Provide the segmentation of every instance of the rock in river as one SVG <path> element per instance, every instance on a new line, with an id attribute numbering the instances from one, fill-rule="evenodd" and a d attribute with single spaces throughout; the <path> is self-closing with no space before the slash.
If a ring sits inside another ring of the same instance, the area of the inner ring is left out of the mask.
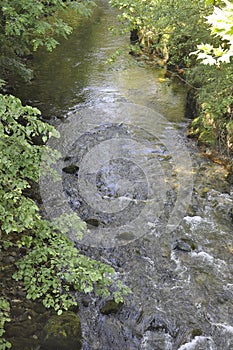
<path id="1" fill-rule="evenodd" d="M 78 316 L 72 312 L 68 311 L 59 316 L 57 315 L 51 317 L 47 322 L 44 328 L 42 338 L 42 346 L 41 350 L 81 350 L 82 346 L 82 334 L 80 320 Z"/>

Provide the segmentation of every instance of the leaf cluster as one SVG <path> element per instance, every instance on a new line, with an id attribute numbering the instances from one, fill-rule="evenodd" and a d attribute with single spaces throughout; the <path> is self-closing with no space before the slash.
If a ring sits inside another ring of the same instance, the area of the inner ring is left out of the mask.
<path id="1" fill-rule="evenodd" d="M 87 293 L 91 292 L 95 289 L 95 293 L 107 296 L 109 293 L 108 287 L 112 284 L 111 275 L 115 272 L 110 266 L 89 258 L 79 253 L 72 241 L 63 234 L 56 231 L 52 224 L 44 220 L 37 223 L 37 232 L 30 236 L 25 235 L 20 241 L 18 245 L 27 247 L 27 255 L 19 261 L 18 265 L 19 269 L 13 276 L 17 281 L 22 280 L 27 291 L 27 298 L 32 300 L 41 299 L 44 306 L 48 308 L 52 307 L 60 314 L 64 310 L 68 310 L 70 306 L 77 304 L 75 297 L 75 291 L 81 291 Z M 86 226 L 82 223 L 82 230 Z"/>
<path id="2" fill-rule="evenodd" d="M 215 48 L 212 44 L 206 43 L 197 45 L 197 51 L 193 52 L 193 54 L 196 54 L 198 59 L 202 61 L 203 64 L 215 65 L 215 64 L 219 65 L 222 63 L 230 63 L 233 55 L 233 4 L 227 0 L 224 0 L 224 5 L 221 9 L 220 5 L 215 7 L 213 13 L 206 18 L 211 30 L 212 35 L 220 38 L 221 42 L 219 46 Z"/>
<path id="3" fill-rule="evenodd" d="M 180 67 L 184 67 L 192 65 L 194 60 L 188 54 L 196 48 L 197 43 L 205 39 L 208 35 L 208 26 L 205 20 L 205 16 L 210 13 L 214 5 L 207 5 L 204 0 L 194 0 L 196 1 L 186 0 L 183 1 L 177 0 L 170 1 L 166 0 L 157 0 L 143 1 L 137 0 L 133 2 L 128 0 L 121 1 L 117 0 L 110 0 L 111 5 L 119 9 L 120 13 L 119 17 L 127 31 L 134 29 L 138 29 L 139 39 L 139 44 L 144 53 L 150 55 L 154 53 L 161 56 L 166 60 L 167 64 Z"/>
<path id="4" fill-rule="evenodd" d="M 198 138 L 202 142 L 218 150 L 220 154 L 226 155 L 230 158 L 232 157 L 233 149 L 233 79 L 233 70 L 231 66 L 227 64 L 223 64 L 219 67 L 210 65 L 198 65 L 187 74 L 187 80 L 191 82 L 197 87 L 197 101 L 199 108 L 197 116 L 193 121 L 191 130 Z"/>
<path id="5" fill-rule="evenodd" d="M 20 100 L 11 95 L 0 95 L 0 149 L 1 153 L 0 166 L 0 214 L 1 230 L 7 233 L 12 232 L 22 232 L 26 229 L 32 229 L 34 222 L 38 217 L 38 207 L 30 198 L 24 197 L 23 192 L 30 187 L 30 180 L 38 181 L 39 171 L 39 167 L 41 160 L 41 156 L 45 148 L 49 151 L 45 145 L 35 145 L 32 138 L 40 137 L 43 143 L 47 140 L 49 136 L 58 136 L 56 130 L 51 126 L 45 123 L 38 118 L 40 111 L 29 106 L 24 107 Z"/>
<path id="6" fill-rule="evenodd" d="M 4 327 L 5 323 L 10 321 L 9 312 L 10 314 L 10 305 L 8 301 L 5 298 L 1 297 L 0 298 L 0 349 L 3 350 L 9 349 L 11 348 L 11 344 L 4 338 L 4 334 L 5 332 Z"/>

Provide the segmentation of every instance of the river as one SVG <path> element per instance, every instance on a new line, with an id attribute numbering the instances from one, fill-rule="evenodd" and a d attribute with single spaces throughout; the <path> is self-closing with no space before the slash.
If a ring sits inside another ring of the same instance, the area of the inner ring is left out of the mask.
<path id="1" fill-rule="evenodd" d="M 75 212 L 88 223 L 88 233 L 76 243 L 80 250 L 92 257 L 108 263 L 116 269 L 118 275 L 131 290 L 120 310 L 114 314 L 100 313 L 105 301 L 94 296 L 79 296 L 80 312 L 83 335 L 83 350 L 233 350 L 233 259 L 232 224 L 233 190 L 226 178 L 225 168 L 202 157 L 194 142 L 186 138 L 187 121 L 185 117 L 186 90 L 181 82 L 166 78 L 162 68 L 152 68 L 139 62 L 127 53 L 128 38 L 109 31 L 109 27 L 118 28 L 116 12 L 109 8 L 106 1 L 99 1 L 92 18 L 76 23 L 71 12 L 70 19 L 75 27 L 73 34 L 50 54 L 40 49 L 31 63 L 36 75 L 30 86 L 19 82 L 15 93 L 24 101 L 40 108 L 44 117 L 57 127 L 61 134 L 59 141 L 53 140 L 49 143 L 63 154 L 63 161 L 57 165 L 60 170 L 75 165 L 76 172 L 62 172 L 62 181 L 58 183 L 39 181 L 45 209 L 50 219 L 66 212 Z M 116 50 L 123 51 L 110 65 L 107 61 Z"/>

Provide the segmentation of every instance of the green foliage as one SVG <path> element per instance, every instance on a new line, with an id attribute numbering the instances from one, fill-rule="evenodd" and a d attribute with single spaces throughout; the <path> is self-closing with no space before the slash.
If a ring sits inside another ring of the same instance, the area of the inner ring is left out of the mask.
<path id="1" fill-rule="evenodd" d="M 227 0 L 223 0 L 225 5 L 223 8 L 215 7 L 213 13 L 207 17 L 207 21 L 211 28 L 211 33 L 213 36 L 217 36 L 221 38 L 221 44 L 217 47 L 215 47 L 211 44 L 200 44 L 196 47 L 199 49 L 192 54 L 196 54 L 198 59 L 202 61 L 203 64 L 207 64 L 211 65 L 216 64 L 221 64 L 222 62 L 229 63 L 233 55 L 233 4 Z"/>
<path id="2" fill-rule="evenodd" d="M 111 5 L 119 9 L 121 13 L 119 17 L 127 31 L 134 29 L 138 29 L 139 39 L 139 44 L 144 54 L 153 55 L 151 54 L 159 55 L 170 65 L 181 67 L 186 67 L 192 65 L 194 60 L 189 55 L 190 51 L 195 49 L 198 42 L 205 39 L 208 35 L 208 27 L 203 17 L 210 13 L 210 9 L 212 9 L 214 5 L 206 5 L 205 0 L 183 0 L 185 1 L 175 0 L 171 1 L 165 0 L 157 0 L 143 1 L 137 0 L 133 2 L 128 0 L 121 1 L 117 0 L 110 0 Z"/>
<path id="3" fill-rule="evenodd" d="M 215 7 L 213 13 L 207 17 L 207 21 L 210 26 L 212 35 L 221 39 L 219 47 L 214 47 L 210 41 L 205 44 L 199 44 L 197 51 L 190 53 L 197 55 L 197 59 L 207 66 L 202 66 L 197 64 L 195 70 L 189 74 L 189 80 L 195 84 L 197 75 L 201 76 L 201 81 L 197 84 L 200 88 L 198 96 L 198 100 L 200 112 L 192 124 L 193 133 L 197 135 L 199 140 L 215 148 L 222 154 L 226 154 L 231 160 L 233 151 L 233 91 L 232 87 L 233 81 L 233 67 L 229 64 L 233 55 L 233 4 L 226 0 L 222 1 L 218 1 L 218 7 Z"/>
<path id="4" fill-rule="evenodd" d="M 172 30 L 169 39 L 168 46 L 169 56 L 170 58 L 168 62 L 170 66 L 175 66 L 185 68 L 193 66 L 194 64 L 193 60 L 189 56 L 190 51 L 195 47 L 196 43 L 206 37 L 207 33 L 207 30 L 205 26 L 203 26 L 203 17 L 209 12 L 209 8 L 205 6 L 205 1 L 194 0 L 196 1 L 184 0 L 186 1 L 173 1 L 173 6 L 168 6 L 168 15 L 170 24 L 173 22 Z"/>
<path id="5" fill-rule="evenodd" d="M 113 296 L 116 303 L 122 303 L 124 300 L 124 296 L 129 294 L 131 292 L 130 288 L 129 288 L 125 285 L 124 285 L 121 280 L 117 281 L 115 288 L 116 289 L 113 293 Z"/>
<path id="6" fill-rule="evenodd" d="M 10 349 L 11 347 L 11 345 L 3 336 L 5 332 L 4 327 L 5 323 L 10 321 L 9 312 L 10 314 L 10 305 L 6 299 L 2 297 L 0 299 L 0 350 Z"/>
<path id="7" fill-rule="evenodd" d="M 90 0 L 77 1 L 73 0 L 51 0 L 47 1 L 27 0 L 1 0 L 0 17 L 1 17 L 0 26 L 0 66 L 2 70 L 2 77 L 6 78 L 9 72 L 16 72 L 27 80 L 32 77 L 32 72 L 26 68 L 23 58 L 43 45 L 48 51 L 52 51 L 58 44 L 57 38 L 61 36 L 65 37 L 71 33 L 72 29 L 62 18 L 62 13 L 68 8 L 72 7 L 82 16 L 91 15 L 90 7 L 94 2 Z"/>
<path id="8" fill-rule="evenodd" d="M 68 239 L 65 235 L 55 231 L 51 223 L 42 220 L 38 225 L 39 234 L 35 234 L 27 241 L 27 236 L 19 242 L 30 248 L 26 256 L 18 262 L 19 270 L 12 276 L 17 280 L 23 280 L 27 293 L 27 298 L 34 300 L 40 298 L 43 302 L 44 306 L 48 308 L 52 307 L 60 314 L 64 310 L 68 310 L 71 305 L 76 305 L 75 291 L 82 291 L 86 293 L 92 292 L 95 288 L 95 293 L 107 296 L 109 292 L 108 288 L 112 283 L 110 276 L 114 273 L 113 269 L 105 264 L 91 259 L 79 253 L 72 241 Z"/>
<path id="9" fill-rule="evenodd" d="M 45 146 L 38 146 L 33 143 L 33 138 L 37 137 L 41 137 L 44 142 L 51 136 L 58 136 L 56 130 L 51 126 L 41 121 L 38 117 L 40 113 L 38 109 L 29 106 L 23 107 L 20 100 L 10 95 L 0 95 L 0 149 L 1 153 L 0 168 L 0 212 L 1 230 L 7 233 L 12 232 L 22 232 L 26 229 L 32 229 L 34 225 L 34 221 L 39 218 L 38 209 L 36 205 L 30 198 L 26 198 L 23 194 L 24 190 L 30 187 L 29 180 L 38 181 L 40 160 L 44 149 L 49 149 Z"/>
<path id="10" fill-rule="evenodd" d="M 198 97 L 199 113 L 192 123 L 192 128 L 193 132 L 198 138 L 202 142 L 218 150 L 222 154 L 227 154 L 230 158 L 233 151 L 233 131 L 232 127 L 233 113 L 233 70 L 231 66 L 223 63 L 220 68 L 213 66 L 197 65 L 195 68 L 191 70 L 187 76 L 188 81 L 198 87 Z"/>

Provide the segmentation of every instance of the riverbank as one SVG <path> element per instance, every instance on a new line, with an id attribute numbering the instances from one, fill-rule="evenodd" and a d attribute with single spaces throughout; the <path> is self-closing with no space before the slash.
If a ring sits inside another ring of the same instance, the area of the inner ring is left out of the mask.
<path id="1" fill-rule="evenodd" d="M 220 62 L 220 57 L 218 64 L 214 64 L 213 49 L 207 56 L 202 53 L 203 61 L 206 57 L 204 64 L 197 57 L 196 51 L 199 44 L 207 42 L 206 47 L 223 47 L 226 52 L 230 44 L 221 39 L 221 34 L 224 29 L 218 30 L 214 27 L 225 21 L 220 14 L 227 10 L 224 5 L 217 4 L 213 2 L 203 2 L 201 6 L 198 2 L 190 1 L 185 3 L 175 2 L 150 3 L 148 7 L 139 1 L 135 1 L 131 7 L 127 7 L 127 1 L 110 0 L 110 4 L 119 10 L 119 17 L 125 30 L 131 31 L 131 44 L 130 53 L 137 59 L 141 59 L 151 66 L 165 66 L 170 77 L 171 72 L 177 75 L 186 83 L 188 90 L 187 108 L 186 115 L 191 120 L 189 128 L 189 136 L 194 138 L 202 147 L 202 152 L 205 147 L 207 156 L 213 153 L 212 160 L 216 158 L 232 170 L 233 148 L 233 69 L 231 63 Z M 216 21 L 215 25 L 210 19 L 215 7 L 219 6 L 216 17 L 212 16 Z M 209 14 L 210 26 L 206 19 Z"/>

